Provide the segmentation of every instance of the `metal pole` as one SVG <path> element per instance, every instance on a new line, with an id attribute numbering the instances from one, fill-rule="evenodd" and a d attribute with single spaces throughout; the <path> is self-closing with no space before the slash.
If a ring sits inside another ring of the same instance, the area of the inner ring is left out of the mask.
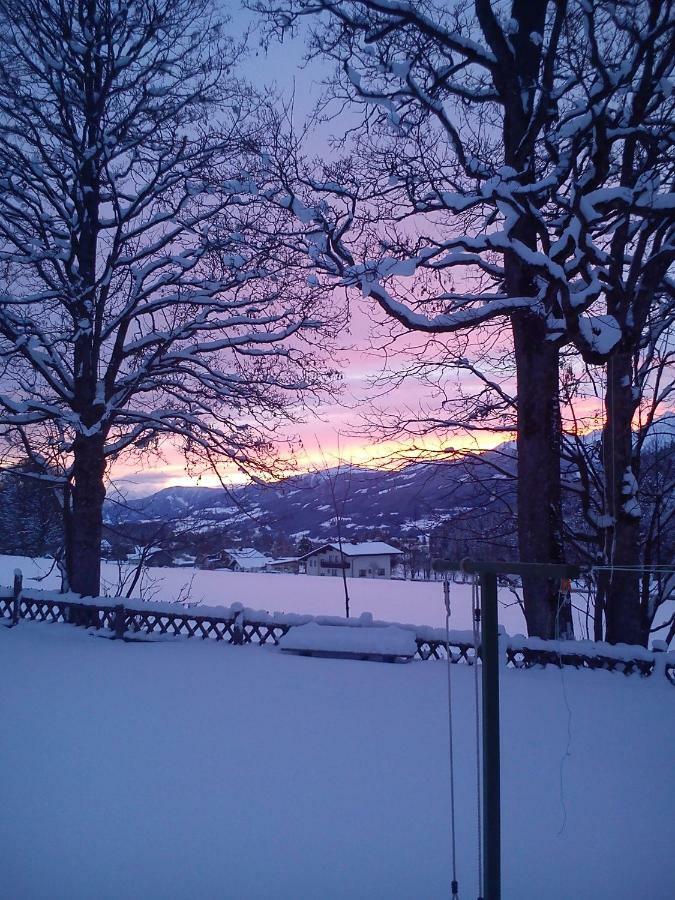
<path id="1" fill-rule="evenodd" d="M 499 641 L 497 603 L 497 577 L 495 573 L 481 572 L 480 579 L 482 612 L 481 617 L 482 704 L 483 720 L 483 798 L 484 900 L 500 900 L 501 893 L 500 802 L 500 746 L 499 697 Z"/>
<path id="2" fill-rule="evenodd" d="M 123 639 L 125 632 L 125 608 L 123 604 L 120 604 L 115 606 L 114 627 L 114 639 Z"/>
<path id="3" fill-rule="evenodd" d="M 482 696 L 483 730 L 482 735 L 483 777 L 482 804 L 483 808 L 484 900 L 501 900 L 500 790 L 499 639 L 497 604 L 497 574 L 539 574 L 549 578 L 578 578 L 581 572 L 580 567 L 564 564 L 481 562 L 465 559 L 458 563 L 447 560 L 435 560 L 433 567 L 436 572 L 459 571 L 480 576 L 482 614 L 481 626 Z"/>
<path id="4" fill-rule="evenodd" d="M 22 573 L 20 569 L 15 569 L 14 573 L 13 596 L 12 619 L 12 625 L 17 625 L 20 618 L 20 611 L 22 595 Z"/>

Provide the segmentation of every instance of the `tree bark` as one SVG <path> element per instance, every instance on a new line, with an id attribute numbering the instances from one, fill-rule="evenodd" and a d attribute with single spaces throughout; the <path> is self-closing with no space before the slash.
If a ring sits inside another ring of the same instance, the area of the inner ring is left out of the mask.
<path id="1" fill-rule="evenodd" d="M 549 337 L 545 317 L 539 313 L 521 312 L 511 317 L 515 353 L 517 386 L 518 524 L 519 559 L 525 563 L 559 563 L 563 561 L 560 459 L 559 348 Z M 535 100 L 534 90 L 541 64 L 541 48 L 530 39 L 531 33 L 544 34 L 548 5 L 547 0 L 514 0 L 511 14 L 519 26 L 511 39 L 512 57 L 508 50 L 490 4 L 479 2 L 476 7 L 479 20 L 503 66 L 494 78 L 504 105 L 504 162 L 528 179 L 535 178 L 535 164 L 532 147 L 526 139 Z M 573 637 L 571 606 L 563 602 L 559 581 L 533 574 L 523 577 L 523 598 L 528 634 L 546 639 Z M 532 272 L 514 252 L 506 251 L 504 259 L 506 293 L 511 297 L 536 296 L 537 286 Z M 511 237 L 535 251 L 539 245 L 535 223 L 524 214 L 511 230 Z"/>
<path id="2" fill-rule="evenodd" d="M 73 443 L 73 458 L 68 573 L 71 589 L 85 596 L 98 596 L 100 592 L 100 560 L 103 516 L 106 431 L 101 420 L 102 402 L 97 393 L 100 348 L 99 342 L 102 308 L 97 295 L 97 265 L 100 209 L 102 88 L 102 59 L 88 49 L 83 58 L 84 130 L 83 136 L 87 149 L 83 157 L 79 176 L 82 190 L 79 232 L 74 246 L 78 268 L 71 273 L 74 288 L 77 335 L 74 344 L 74 410 L 84 428 L 78 432 Z M 97 17 L 95 0 L 86 0 L 86 21 L 89 28 L 95 28 Z"/>
<path id="3" fill-rule="evenodd" d="M 608 573 L 605 605 L 606 639 L 612 643 L 620 642 L 646 645 L 648 637 L 648 624 L 642 614 L 640 603 L 640 584 L 638 571 L 626 571 L 625 567 L 638 567 L 640 563 L 640 529 L 641 519 L 636 487 L 639 474 L 633 454 L 632 422 L 636 407 L 632 389 L 632 358 L 629 352 L 620 350 L 609 359 L 607 367 L 607 387 L 605 401 L 606 416 L 602 439 L 606 512 L 613 520 L 605 531 L 604 558 L 607 565 L 615 568 Z"/>
<path id="4" fill-rule="evenodd" d="M 105 493 L 104 475 L 105 471 L 104 437 L 98 433 L 92 436 L 78 436 L 74 445 L 73 480 L 68 545 L 68 573 L 71 590 L 86 596 L 98 596 L 100 592 L 100 553 Z"/>
<path id="5" fill-rule="evenodd" d="M 563 561 L 561 521 L 560 438 L 561 429 L 559 405 L 559 351 L 556 345 L 545 340 L 545 323 L 538 315 L 520 314 L 512 318 L 517 371 L 518 412 L 517 421 L 518 483 L 517 489 L 519 558 L 524 563 L 558 563 Z M 523 595 L 528 634 L 546 639 L 572 637 L 571 608 L 566 604 L 560 605 L 560 584 L 555 580 L 534 574 L 523 577 Z"/>

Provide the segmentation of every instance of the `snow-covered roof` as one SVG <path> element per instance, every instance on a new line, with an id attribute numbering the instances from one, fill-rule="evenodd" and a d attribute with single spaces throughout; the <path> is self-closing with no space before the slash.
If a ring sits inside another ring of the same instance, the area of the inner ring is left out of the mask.
<path id="1" fill-rule="evenodd" d="M 254 548 L 247 547 L 238 549 L 228 548 L 225 551 L 233 561 L 242 569 L 247 569 L 251 570 L 263 568 L 271 562 L 271 558 Z"/>
<path id="2" fill-rule="evenodd" d="M 357 543 L 345 541 L 342 544 L 342 553 L 348 557 L 379 555 L 400 555 L 402 551 L 382 541 L 370 541 Z M 340 552 L 340 545 L 337 543 L 326 543 L 304 555 L 301 559 L 304 559 L 317 553 L 329 549 Z"/>
<path id="3" fill-rule="evenodd" d="M 268 560 L 268 565 L 283 565 L 288 564 L 295 563 L 299 561 L 300 557 L 293 556 L 291 557 L 281 557 L 274 559 Z"/>

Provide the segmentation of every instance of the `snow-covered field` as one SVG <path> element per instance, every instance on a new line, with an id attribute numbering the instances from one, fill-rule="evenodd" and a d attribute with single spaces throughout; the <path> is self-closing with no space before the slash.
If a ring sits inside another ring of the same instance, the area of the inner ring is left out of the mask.
<path id="1" fill-rule="evenodd" d="M 229 606 L 236 601 L 249 608 L 320 615 L 344 615 L 345 607 L 342 578 L 286 574 L 236 573 L 225 570 L 212 571 L 183 568 L 153 568 L 148 570 L 151 583 L 148 587 L 148 596 L 157 601 L 172 602 L 189 586 L 190 600 L 212 606 Z M 351 614 L 357 616 L 364 612 L 371 612 L 376 619 L 424 625 L 442 626 L 445 622 L 442 582 L 361 579 L 348 579 Z M 0 556 L 0 584 L 10 585 L 16 567 L 22 570 L 26 587 L 58 589 L 61 580 L 56 572 L 39 581 L 52 565 L 53 560 L 34 560 L 24 557 Z M 452 623 L 454 628 L 471 629 L 471 588 L 467 585 L 452 585 Z M 512 596 L 504 590 L 502 607 L 500 618 L 508 633 L 525 633 L 524 619 Z M 118 579 L 117 564 L 103 562 L 103 579 L 110 590 Z"/>
<path id="2" fill-rule="evenodd" d="M 285 656 L 277 649 L 194 641 L 151 644 L 112 642 L 74 627 L 22 621 L 15 629 L 0 628 L 2 736 L 0 740 L 0 894 L 12 900 L 132 900 L 363 898 L 447 898 L 449 894 L 449 793 L 445 664 L 428 662 L 394 665 Z M 504 900 L 672 900 L 675 874 L 671 824 L 674 807 L 675 689 L 663 679 L 643 679 L 604 672 L 504 671 L 502 683 L 503 841 Z M 452 670 L 454 680 L 460 897 L 476 898 L 476 808 L 472 669 L 457 664 Z"/>
<path id="3" fill-rule="evenodd" d="M 149 568 L 144 576 L 142 595 L 146 601 L 173 603 L 180 598 L 209 606 L 229 606 L 238 602 L 245 607 L 273 612 L 288 612 L 315 615 L 345 616 L 345 604 L 342 578 L 300 575 L 256 573 L 236 573 L 225 570 L 205 570 L 190 568 Z M 376 619 L 394 622 L 445 627 L 445 615 L 442 581 L 434 582 L 348 578 L 351 616 L 357 617 L 368 611 Z M 0 585 L 11 586 L 15 568 L 21 569 L 26 588 L 59 590 L 61 578 L 53 568 L 53 560 L 0 555 Z M 527 633 L 524 617 L 510 590 L 499 587 L 499 621 L 510 635 Z M 471 629 L 471 586 L 452 583 L 451 588 L 452 617 L 451 626 L 455 629 Z M 119 579 L 118 564 L 104 561 L 102 565 L 102 589 L 107 596 L 114 596 Z M 576 638 L 588 638 L 584 614 L 586 595 L 582 592 L 573 594 L 573 601 L 579 608 L 574 612 Z M 660 607 L 655 621 L 666 623 L 675 609 L 675 598 Z M 653 637 L 665 638 L 662 631 Z"/>

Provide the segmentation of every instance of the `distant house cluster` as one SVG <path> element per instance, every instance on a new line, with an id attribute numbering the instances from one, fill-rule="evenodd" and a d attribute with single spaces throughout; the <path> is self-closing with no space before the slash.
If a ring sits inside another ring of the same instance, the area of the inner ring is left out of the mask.
<path id="1" fill-rule="evenodd" d="M 299 557 L 289 557 L 277 558 L 271 557 L 252 547 L 228 548 L 206 558 L 204 562 L 204 568 L 224 568 L 238 572 L 284 572 L 299 573 Z"/>
<path id="2" fill-rule="evenodd" d="M 197 563 L 197 556 L 182 553 L 177 554 L 165 548 L 157 547 L 137 547 L 126 555 L 126 562 L 135 565 L 142 564 L 152 567 L 194 567 Z M 107 556 L 109 552 L 109 542 L 102 541 L 102 556 Z"/>
<path id="3" fill-rule="evenodd" d="M 199 560 L 192 556 L 174 557 L 169 551 L 157 548 L 138 549 L 127 556 L 127 561 L 135 564 L 142 562 L 150 566 L 193 566 L 198 564 L 204 569 L 225 569 L 237 572 L 282 572 L 308 575 L 341 577 L 343 573 L 348 577 L 371 578 L 390 578 L 397 559 L 402 556 L 402 551 L 382 541 L 326 543 L 301 556 L 274 558 L 252 547 L 228 548 Z"/>

